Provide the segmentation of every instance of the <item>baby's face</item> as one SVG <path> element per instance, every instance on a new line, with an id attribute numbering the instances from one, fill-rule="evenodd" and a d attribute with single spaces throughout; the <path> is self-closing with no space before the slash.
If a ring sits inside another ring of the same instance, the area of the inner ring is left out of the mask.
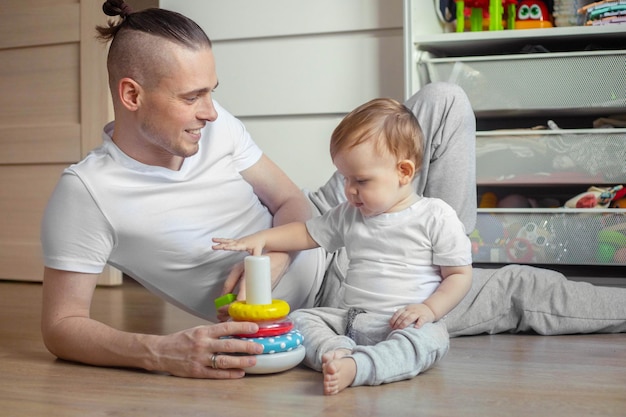
<path id="1" fill-rule="evenodd" d="M 336 154 L 333 162 L 344 178 L 345 184 L 345 194 L 350 204 L 358 208 L 364 216 L 374 216 L 386 212 L 392 212 L 402 200 L 406 197 L 400 183 L 400 173 L 398 169 L 398 162 L 393 155 L 386 153 L 382 156 L 376 149 L 373 141 L 367 141 L 352 148 L 342 150 Z"/>

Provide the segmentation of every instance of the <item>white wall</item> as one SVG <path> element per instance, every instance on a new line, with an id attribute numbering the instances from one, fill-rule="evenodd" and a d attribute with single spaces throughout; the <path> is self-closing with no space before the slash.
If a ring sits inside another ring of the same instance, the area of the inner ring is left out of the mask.
<path id="1" fill-rule="evenodd" d="M 314 189 L 323 184 L 334 171 L 328 152 L 328 142 L 331 132 L 344 115 L 359 104 L 376 97 L 403 99 L 403 55 L 402 0 L 160 0 L 161 7 L 177 11 L 189 16 L 202 26 L 213 42 L 220 85 L 215 94 L 216 99 L 244 122 L 258 144 L 300 187 Z"/>

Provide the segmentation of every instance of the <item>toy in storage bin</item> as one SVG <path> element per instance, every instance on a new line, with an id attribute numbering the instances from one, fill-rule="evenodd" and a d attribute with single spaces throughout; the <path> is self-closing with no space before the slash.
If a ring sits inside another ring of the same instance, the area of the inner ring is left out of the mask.
<path id="1" fill-rule="evenodd" d="M 476 228 L 471 234 L 474 262 L 481 263 L 556 264 L 583 265 L 626 265 L 626 210 L 620 209 L 479 209 Z"/>
<path id="2" fill-rule="evenodd" d="M 611 128 L 609 129 L 578 129 L 534 130 L 524 129 L 487 131 L 477 132 L 476 141 L 477 182 L 481 185 L 542 184 L 554 185 L 575 184 L 626 184 L 626 128 Z"/>

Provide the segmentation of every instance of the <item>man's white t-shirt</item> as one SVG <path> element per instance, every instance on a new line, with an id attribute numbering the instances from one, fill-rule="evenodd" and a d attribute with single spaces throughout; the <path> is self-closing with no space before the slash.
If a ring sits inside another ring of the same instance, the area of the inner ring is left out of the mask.
<path id="1" fill-rule="evenodd" d="M 215 102 L 218 118 L 203 129 L 199 152 L 185 159 L 180 171 L 142 164 L 123 153 L 112 141 L 113 123 L 105 126 L 102 145 L 88 154 L 85 159 L 65 170 L 50 199 L 44 215 L 41 232 L 45 266 L 56 269 L 85 273 L 100 273 L 107 262 L 137 280 L 147 288 L 190 312 L 210 320 L 215 320 L 214 299 L 220 295 L 223 283 L 232 267 L 248 254 L 239 252 L 215 251 L 211 249 L 213 237 L 240 237 L 272 226 L 272 215 L 254 193 L 251 186 L 239 173 L 259 161 L 263 153 L 252 140 L 242 123 Z M 311 307 L 324 274 L 325 256 L 323 249 L 301 252 L 273 292 L 273 296 L 288 301 L 292 308 Z"/>
<path id="2" fill-rule="evenodd" d="M 421 303 L 431 295 L 441 282 L 440 266 L 457 266 L 472 265 L 471 244 L 463 226 L 456 213 L 451 207 L 440 199 L 423 197 L 409 207 L 399 212 L 387 213 L 365 218 L 358 209 L 348 203 L 343 203 L 318 217 L 308 220 L 306 224 L 310 235 L 320 246 L 331 252 L 341 247 L 346 247 L 349 264 L 344 287 L 345 292 L 340 307 L 345 308 L 355 308 L 382 314 L 391 314 L 399 308 L 410 304 Z"/>

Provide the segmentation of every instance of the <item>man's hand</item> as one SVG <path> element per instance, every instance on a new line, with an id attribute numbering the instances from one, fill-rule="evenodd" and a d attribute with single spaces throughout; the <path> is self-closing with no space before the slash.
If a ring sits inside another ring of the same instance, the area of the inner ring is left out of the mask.
<path id="1" fill-rule="evenodd" d="M 169 335 L 160 337 L 160 341 L 154 346 L 155 362 L 154 370 L 169 373 L 176 376 L 198 378 L 230 379 L 243 377 L 246 373 L 241 369 L 256 365 L 256 358 L 252 356 L 241 355 L 242 352 L 251 355 L 261 354 L 263 350 L 262 345 L 233 338 L 221 338 L 228 335 L 255 333 L 258 329 L 258 324 L 245 322 L 228 322 L 216 324 L 200 326 Z M 232 355 L 232 353 L 239 353 L 239 355 Z"/>
<path id="2" fill-rule="evenodd" d="M 98 274 L 88 274 L 44 268 L 41 326 L 43 341 L 52 354 L 62 359 L 99 366 L 137 368 L 166 373 L 179 376 L 199 378 L 238 378 L 244 375 L 243 369 L 257 364 L 254 356 L 263 352 L 263 345 L 234 338 L 222 338 L 226 336 L 256 333 L 259 325 L 248 322 L 234 322 L 205 325 L 167 335 L 136 333 L 117 329 L 89 317 L 90 305 L 98 278 Z"/>

